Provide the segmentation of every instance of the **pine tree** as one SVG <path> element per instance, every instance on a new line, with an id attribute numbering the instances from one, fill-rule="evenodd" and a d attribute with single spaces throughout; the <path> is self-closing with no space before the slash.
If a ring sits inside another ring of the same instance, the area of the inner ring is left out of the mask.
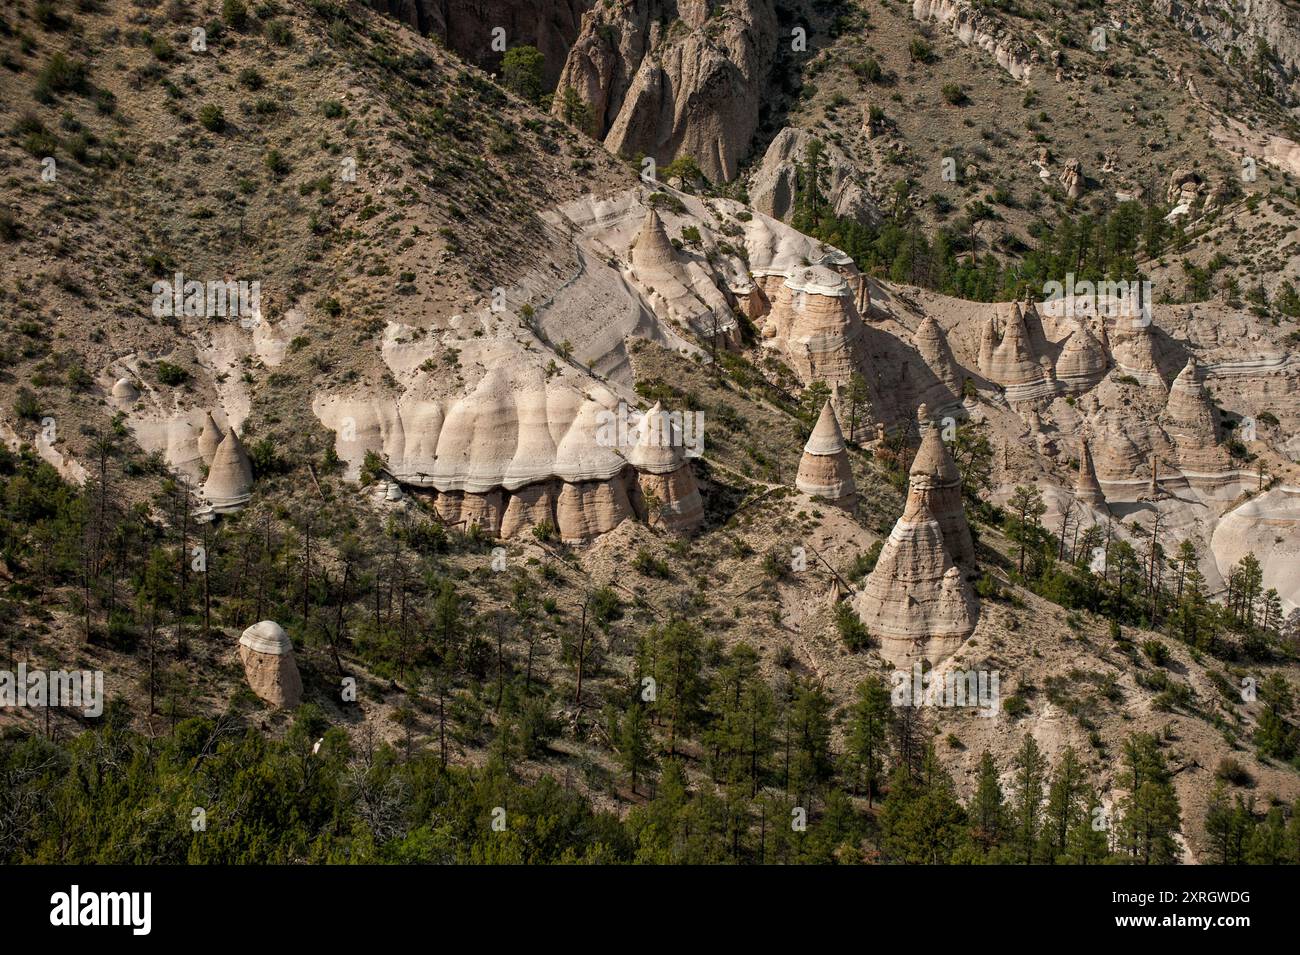
<path id="1" fill-rule="evenodd" d="M 1232 864 L 1234 840 L 1233 835 L 1235 823 L 1233 811 L 1229 805 L 1224 783 L 1220 779 L 1215 785 L 1210 796 L 1205 821 L 1205 832 L 1213 861 L 1225 865 Z"/>
<path id="2" fill-rule="evenodd" d="M 1181 810 L 1164 757 L 1155 738 L 1147 734 L 1134 734 L 1124 743 L 1124 766 L 1120 786 L 1129 792 L 1122 804 L 1122 814 L 1119 826 L 1120 844 L 1134 862 L 1149 865 L 1167 865 L 1179 861 L 1179 850 L 1176 837 L 1181 831 Z"/>
<path id="3" fill-rule="evenodd" d="M 1085 786 L 1082 769 L 1076 751 L 1071 747 L 1066 747 L 1053 775 L 1049 788 L 1043 835 L 1043 862 L 1057 862 L 1064 855 L 1070 830 L 1076 825 L 1087 808 L 1084 804 Z"/>
<path id="4" fill-rule="evenodd" d="M 1251 865 L 1277 865 L 1286 862 L 1286 830 L 1281 807 L 1272 806 L 1262 823 L 1255 825 L 1247 841 L 1244 860 Z"/>
<path id="5" fill-rule="evenodd" d="M 1087 786 L 1080 800 L 1083 810 L 1069 830 L 1062 862 L 1071 865 L 1090 865 L 1101 864 L 1109 857 L 1108 828 L 1109 824 L 1099 797 L 1095 789 Z"/>
<path id="6" fill-rule="evenodd" d="M 875 676 L 858 685 L 856 701 L 852 709 L 851 722 L 848 743 L 850 760 L 854 768 L 855 781 L 865 788 L 869 806 L 873 805 L 883 780 L 885 761 L 889 749 L 888 739 L 891 711 L 890 695 L 882 677 Z"/>
<path id="7" fill-rule="evenodd" d="M 620 762 L 625 772 L 629 774 L 632 793 L 636 795 L 638 774 L 652 765 L 652 737 L 644 710 L 639 700 L 634 700 L 618 723 L 617 748 Z"/>
<path id="8" fill-rule="evenodd" d="M 981 757 L 977 772 L 978 776 L 976 791 L 968 808 L 968 813 L 972 838 L 987 854 L 1003 840 L 1007 826 L 1007 810 L 996 763 L 991 753 L 986 750 Z"/>
<path id="9" fill-rule="evenodd" d="M 1043 790 L 1047 769 L 1047 762 L 1033 737 L 1026 733 L 1022 746 L 1013 759 L 1014 775 L 1012 801 L 1012 836 L 1018 860 L 1026 864 L 1032 863 L 1040 830 L 1043 802 Z"/>

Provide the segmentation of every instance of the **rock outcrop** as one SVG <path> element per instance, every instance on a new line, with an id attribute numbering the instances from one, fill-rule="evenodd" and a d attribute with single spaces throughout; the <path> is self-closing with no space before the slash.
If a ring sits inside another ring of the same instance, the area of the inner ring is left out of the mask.
<path id="1" fill-rule="evenodd" d="M 505 31 L 509 46 L 532 45 L 544 53 L 543 78 L 549 88 L 556 82 L 571 46 L 578 36 L 583 13 L 590 5 L 589 0 L 549 0 L 544 5 L 528 0 L 366 0 L 368 5 L 396 18 L 421 34 L 437 36 L 451 50 L 483 69 L 493 71 L 499 68 L 501 53 L 493 49 L 491 28 L 499 27 Z"/>
<path id="2" fill-rule="evenodd" d="M 880 641 L 881 656 L 901 670 L 923 659 L 935 665 L 954 653 L 976 628 L 977 610 L 973 593 L 945 550 L 938 523 L 923 505 L 909 506 L 886 540 L 876 565 L 853 604 L 869 632 Z"/>
<path id="3" fill-rule="evenodd" d="M 111 396 L 116 401 L 128 406 L 139 399 L 139 390 L 134 380 L 128 377 L 120 377 L 114 384 L 111 390 Z"/>
<path id="4" fill-rule="evenodd" d="M 556 505 L 556 526 L 562 541 L 573 543 L 586 542 L 612 530 L 622 522 L 634 517 L 625 479 L 619 476 L 605 481 L 586 481 L 563 484 Z"/>
<path id="5" fill-rule="evenodd" d="M 1105 375 L 1109 366 L 1109 359 L 1105 348 L 1084 323 L 1079 322 L 1066 340 L 1055 362 L 1055 377 L 1063 390 L 1069 393 L 1079 393 L 1092 389 Z"/>
<path id="6" fill-rule="evenodd" d="M 879 220 L 879 210 L 859 178 L 855 165 L 836 144 L 821 140 L 808 130 L 786 126 L 771 142 L 761 162 L 749 177 L 748 194 L 753 208 L 778 220 L 790 221 L 798 188 L 798 166 L 805 163 L 809 146 L 816 138 L 822 145 L 821 165 L 825 173 L 824 193 L 827 201 L 837 216 L 865 223 L 873 223 Z"/>
<path id="7" fill-rule="evenodd" d="M 1066 192 L 1067 198 L 1072 199 L 1078 199 L 1083 195 L 1084 181 L 1081 164 L 1077 158 L 1069 158 L 1065 163 L 1059 178 L 1062 185 Z"/>
<path id="8" fill-rule="evenodd" d="M 1151 322 L 1140 314 L 1126 312 L 1117 318 L 1112 339 L 1112 356 L 1120 374 L 1134 378 L 1143 386 L 1165 390 L 1166 384 L 1159 370 L 1156 341 Z"/>
<path id="9" fill-rule="evenodd" d="M 291 641 L 282 628 L 274 621 L 264 620 L 246 629 L 239 640 L 239 650 L 247 682 L 256 695 L 273 706 L 287 708 L 295 707 L 301 702 L 303 689 L 300 675 L 295 660 Z"/>
<path id="10" fill-rule="evenodd" d="M 796 270 L 781 281 L 771 296 L 772 308 L 762 328 L 762 335 L 779 346 L 796 372 L 804 381 L 823 380 L 829 382 L 847 383 L 858 368 L 859 349 L 863 326 L 855 302 L 855 288 L 839 273 L 824 266 L 811 266 Z"/>
<path id="11" fill-rule="evenodd" d="M 954 562 L 964 571 L 974 570 L 975 564 L 975 553 L 970 529 L 964 513 L 961 486 L 961 476 L 943 440 L 939 423 L 931 420 L 928 407 L 921 404 L 917 413 L 921 436 L 921 442 L 909 471 L 909 493 L 924 501 L 927 509 L 939 524 L 943 533 L 947 550 Z"/>
<path id="12" fill-rule="evenodd" d="M 854 600 L 854 607 L 870 633 L 880 641 L 880 654 L 896 667 L 905 668 L 923 659 L 935 665 L 952 654 L 975 629 L 978 611 L 975 598 L 950 549 L 949 539 L 958 535 L 943 528 L 944 518 L 933 510 L 936 504 L 950 511 L 947 496 L 953 468 L 935 428 L 927 427 L 918 456 L 921 466 L 913 465 L 905 511 L 896 523 L 862 589 Z M 957 480 L 957 504 L 960 508 L 960 484 Z M 966 528 L 966 544 L 969 548 L 969 532 Z"/>
<path id="13" fill-rule="evenodd" d="M 964 45 L 973 45 L 989 53 L 1004 70 L 1017 80 L 1028 80 L 1033 60 L 1031 52 L 997 17 L 979 11 L 967 0 L 913 0 L 912 15 L 915 20 L 934 22 L 946 28 Z"/>
<path id="14" fill-rule="evenodd" d="M 209 468 L 207 480 L 202 489 L 202 496 L 208 503 L 213 513 L 231 513 L 240 509 L 250 500 L 253 479 L 250 461 L 240 439 L 232 427 L 217 448 Z"/>
<path id="15" fill-rule="evenodd" d="M 982 331 L 979 356 L 980 371 L 988 378 L 1002 386 L 1009 401 L 1027 401 L 1053 396 L 1057 390 L 1050 361 L 1036 353 L 1035 344 L 1026 325 L 1025 311 L 1019 301 L 999 306 L 988 319 Z"/>
<path id="16" fill-rule="evenodd" d="M 668 236 L 659 214 L 652 207 L 647 213 L 642 227 L 629 251 L 630 267 L 629 279 L 642 293 L 656 315 L 682 325 L 704 341 L 710 341 L 717 335 L 719 347 L 738 342 L 739 330 L 723 286 L 718 277 L 709 273 L 701 262 L 677 251 Z"/>
<path id="17" fill-rule="evenodd" d="M 717 12 L 706 4 L 679 5 L 670 16 L 649 0 L 621 4 L 596 4 L 584 15 L 581 30 L 561 71 L 554 99 L 556 115 L 565 115 L 575 96 L 587 109 L 591 132 L 614 154 L 653 156 L 661 165 L 686 154 L 695 158 L 705 176 L 715 183 L 732 180 L 758 126 L 760 100 L 776 49 L 777 24 L 772 0 L 738 0 Z"/>
<path id="18" fill-rule="evenodd" d="M 823 498 L 841 507 L 852 508 L 856 502 L 856 488 L 852 474 L 847 450 L 837 418 L 829 400 L 823 406 L 818 420 L 806 444 L 800 462 L 795 483 L 797 488 L 804 493 Z"/>
<path id="19" fill-rule="evenodd" d="M 210 412 L 206 412 L 197 439 L 197 447 L 203 462 L 207 467 L 211 468 L 222 440 L 222 435 Z"/>

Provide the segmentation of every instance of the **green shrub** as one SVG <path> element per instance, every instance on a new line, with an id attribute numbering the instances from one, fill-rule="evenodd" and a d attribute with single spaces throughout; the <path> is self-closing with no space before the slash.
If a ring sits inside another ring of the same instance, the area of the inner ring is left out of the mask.
<path id="1" fill-rule="evenodd" d="M 177 386 L 188 380 L 190 376 L 188 371 L 181 367 L 161 359 L 156 366 L 156 373 L 159 381 L 163 384 L 169 386 Z"/>
<path id="2" fill-rule="evenodd" d="M 1029 705 L 1020 695 L 1013 695 L 1004 699 L 1002 709 L 1010 718 L 1015 719 L 1029 712 Z"/>
<path id="3" fill-rule="evenodd" d="M 20 387 L 17 392 L 14 408 L 15 413 L 20 419 L 37 420 L 41 417 L 41 404 L 36 394 L 26 387 Z"/>
<path id="4" fill-rule="evenodd" d="M 36 80 L 35 98 L 42 103 L 51 103 L 56 95 L 67 92 L 85 93 L 88 88 L 88 69 L 84 63 L 70 60 L 63 53 L 55 53 L 38 73 Z"/>
<path id="5" fill-rule="evenodd" d="M 1250 786 L 1253 782 L 1253 777 L 1243 764 L 1234 757 L 1225 757 L 1220 760 L 1215 772 L 1216 779 L 1237 786 Z"/>
<path id="6" fill-rule="evenodd" d="M 835 620 L 838 633 L 847 648 L 853 651 L 866 650 L 871 644 L 871 636 L 866 626 L 862 622 L 847 601 L 841 601 L 835 605 Z"/>
<path id="7" fill-rule="evenodd" d="M 279 176 L 285 175 L 290 170 L 290 164 L 277 149 L 271 149 L 265 154 L 264 161 L 267 169 L 272 175 Z"/>
<path id="8" fill-rule="evenodd" d="M 199 122 L 206 129 L 212 132 L 220 132 L 224 130 L 226 125 L 223 109 L 215 104 L 204 104 L 199 113 Z"/>
<path id="9" fill-rule="evenodd" d="M 531 102 L 539 102 L 545 89 L 543 74 L 545 56 L 535 46 L 523 45 L 508 49 L 502 58 L 502 78 L 505 85 L 520 96 Z"/>
<path id="10" fill-rule="evenodd" d="M 1158 666 L 1164 666 L 1168 660 L 1170 655 L 1167 645 L 1160 641 L 1155 639 L 1151 639 L 1143 642 L 1142 649 L 1144 653 L 1152 663 Z"/>
<path id="11" fill-rule="evenodd" d="M 248 23 L 248 13 L 246 3 L 242 0 L 223 0 L 222 9 L 222 19 L 229 26 L 235 29 L 243 29 Z"/>
<path id="12" fill-rule="evenodd" d="M 287 47 L 292 45 L 294 38 L 292 30 L 287 22 L 281 18 L 268 21 L 264 26 L 263 34 L 266 39 L 278 46 Z"/>

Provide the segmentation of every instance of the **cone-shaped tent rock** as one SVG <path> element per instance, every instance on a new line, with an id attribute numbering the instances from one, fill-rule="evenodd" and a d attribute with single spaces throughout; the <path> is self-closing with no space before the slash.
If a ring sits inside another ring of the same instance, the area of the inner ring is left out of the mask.
<path id="1" fill-rule="evenodd" d="M 966 580 L 949 555 L 939 523 L 929 509 L 923 496 L 914 493 L 885 543 L 875 566 L 852 605 L 871 634 L 880 640 L 880 655 L 902 670 L 925 658 L 935 665 L 952 654 L 975 629 L 977 615 L 976 602 Z"/>
<path id="2" fill-rule="evenodd" d="M 210 412 L 206 412 L 196 442 L 202 460 L 205 465 L 211 468 L 222 440 L 222 435 Z"/>
<path id="3" fill-rule="evenodd" d="M 1220 435 L 1216 409 L 1204 386 L 1196 359 L 1192 356 L 1171 386 L 1162 418 L 1162 425 L 1174 443 L 1179 467 L 1189 481 L 1200 483 L 1227 476 L 1231 461 L 1219 442 Z"/>
<path id="4" fill-rule="evenodd" d="M 979 367 L 984 376 L 1004 387 L 1008 401 L 1026 401 L 1053 396 L 1057 390 L 1050 361 L 1036 352 L 1034 340 L 1026 324 L 1026 307 L 1037 320 L 1032 304 L 1023 307 L 1019 301 L 998 307 L 989 317 L 982 331 L 979 355 Z"/>
<path id="5" fill-rule="evenodd" d="M 917 495 L 924 498 L 928 509 L 942 528 L 948 550 L 955 563 L 964 570 L 972 570 L 975 565 L 974 548 L 970 528 L 964 513 L 960 474 L 942 438 L 940 423 L 931 421 L 927 405 L 921 405 L 918 411 L 918 420 L 921 432 L 921 444 L 909 470 L 909 495 Z"/>
<path id="6" fill-rule="evenodd" d="M 953 355 L 945 334 L 938 322 L 928 314 L 919 325 L 914 336 L 915 347 L 927 367 L 937 379 L 937 383 L 926 391 L 923 397 L 926 403 L 935 408 L 941 408 L 961 401 L 964 388 L 964 376 Z"/>
<path id="7" fill-rule="evenodd" d="M 1103 509 L 1107 507 L 1105 495 L 1097 478 L 1089 444 L 1086 438 L 1081 441 L 1079 467 L 1074 490 L 1075 496 L 1081 503 L 1096 508 Z"/>
<path id="8" fill-rule="evenodd" d="M 704 515 L 703 504 L 690 462 L 685 456 L 680 428 L 676 427 L 671 417 L 657 403 L 639 420 L 637 441 L 627 453 L 627 460 L 635 469 L 641 505 L 649 512 L 646 516 L 654 526 L 680 532 L 695 530 L 701 523 Z"/>
<path id="9" fill-rule="evenodd" d="M 252 480 L 251 463 L 235 431 L 231 429 L 217 448 L 210 466 L 207 480 L 203 488 L 203 495 L 215 513 L 228 513 L 239 510 L 251 497 Z"/>
<path id="10" fill-rule="evenodd" d="M 302 693 L 301 678 L 295 662 L 291 640 L 279 625 L 271 620 L 264 620 L 246 629 L 239 640 L 239 650 L 249 687 L 262 699 L 273 706 L 291 708 L 301 703 Z"/>
<path id="11" fill-rule="evenodd" d="M 978 605 L 957 559 L 974 564 L 973 548 L 961 501 L 960 477 L 936 427 L 928 422 L 928 409 L 920 409 L 923 430 L 921 447 L 909 475 L 909 492 L 904 512 L 885 543 L 878 560 L 853 606 L 870 632 L 881 641 L 881 656 L 902 669 L 925 658 L 935 665 L 953 653 L 975 629 Z"/>
<path id="12" fill-rule="evenodd" d="M 1105 376 L 1109 363 L 1105 348 L 1084 324 L 1079 323 L 1067 339 L 1056 361 L 1055 377 L 1066 392 L 1083 392 L 1093 387 Z"/>
<path id="13" fill-rule="evenodd" d="M 668 236 L 658 212 L 651 207 L 630 249 L 630 279 L 644 294 L 655 315 L 686 325 L 698 335 L 710 340 L 717 335 L 720 346 L 739 342 L 739 329 L 726 294 L 720 289 L 716 278 L 704 264 L 685 253 L 678 253 Z"/>
<path id="14" fill-rule="evenodd" d="M 796 477 L 796 487 L 804 493 L 823 498 L 841 507 L 851 507 L 856 499 L 856 490 L 847 450 L 837 418 L 829 400 L 823 406 L 818 420 L 805 446 Z"/>

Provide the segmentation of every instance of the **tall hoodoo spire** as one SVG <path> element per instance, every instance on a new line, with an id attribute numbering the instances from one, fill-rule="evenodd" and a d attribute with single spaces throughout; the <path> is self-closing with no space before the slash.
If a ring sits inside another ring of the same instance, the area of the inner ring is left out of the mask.
<path id="1" fill-rule="evenodd" d="M 796 488 L 807 494 L 821 497 L 841 506 L 852 506 L 856 497 L 856 487 L 852 476 L 847 449 L 838 421 L 829 399 L 823 406 L 817 422 L 805 446 L 796 478 Z"/>
<path id="2" fill-rule="evenodd" d="M 1175 445 L 1178 466 L 1191 481 L 1213 480 L 1228 471 L 1231 466 L 1228 454 L 1220 445 L 1220 429 L 1217 410 L 1203 383 L 1201 372 L 1195 357 L 1191 356 L 1171 386 L 1164 411 L 1161 416 L 1161 423 Z"/>
<path id="3" fill-rule="evenodd" d="M 931 420 L 928 407 L 923 404 L 918 408 L 918 421 L 921 432 L 921 443 L 909 472 L 909 502 L 915 497 L 924 497 L 930 510 L 942 529 L 949 552 L 957 565 L 964 570 L 974 569 L 975 561 L 974 547 L 962 500 L 961 476 L 943 440 L 941 423 Z"/>
<path id="4" fill-rule="evenodd" d="M 941 407 L 961 400 L 963 390 L 964 378 L 954 358 L 943 329 L 932 316 L 927 315 L 920 323 L 914 336 L 914 342 L 919 355 L 937 380 L 937 385 L 926 392 L 925 397 Z"/>
<path id="5" fill-rule="evenodd" d="M 1087 437 L 1081 439 L 1079 467 L 1075 487 L 1075 496 L 1083 504 L 1102 509 L 1107 507 L 1105 495 L 1097 478 Z"/>
<path id="6" fill-rule="evenodd" d="M 944 446 L 939 428 L 929 420 L 928 408 L 922 406 L 918 413 L 922 428 L 921 446 L 909 472 L 909 492 L 904 511 L 887 540 L 875 566 L 853 606 L 870 631 L 881 639 L 881 654 L 896 666 L 905 667 L 924 658 L 936 664 L 954 652 L 976 627 L 977 604 L 962 569 L 974 569 L 974 550 L 962 507 L 960 474 Z"/>

